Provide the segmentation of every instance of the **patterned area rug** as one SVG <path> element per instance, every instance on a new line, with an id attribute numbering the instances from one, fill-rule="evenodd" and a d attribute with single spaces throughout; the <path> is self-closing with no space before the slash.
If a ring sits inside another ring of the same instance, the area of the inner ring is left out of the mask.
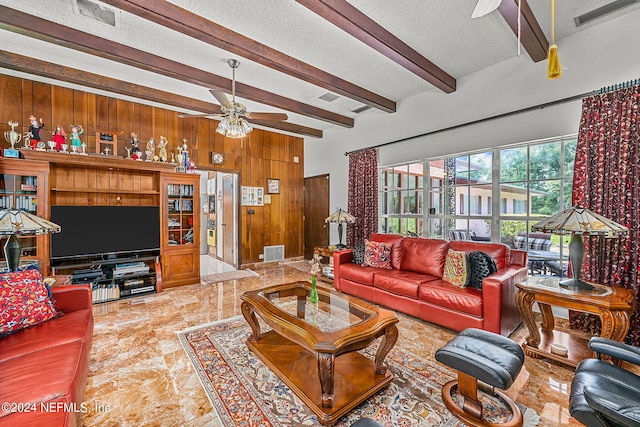
<path id="1" fill-rule="evenodd" d="M 316 416 L 246 346 L 245 341 L 249 336 L 250 329 L 243 317 L 236 318 L 192 328 L 178 333 L 178 337 L 194 367 L 209 398 L 225 426 L 262 426 L 266 427 L 303 426 L 319 426 Z M 386 366 L 393 372 L 395 378 L 389 386 L 363 403 L 338 421 L 334 426 L 347 427 L 360 418 L 365 416 L 378 420 L 386 426 L 432 426 L 459 427 L 464 425 L 451 415 L 441 400 L 441 386 L 455 377 L 454 373 L 438 364 L 416 356 L 396 346 L 385 359 Z M 494 421 L 502 421 L 509 416 L 501 405 L 487 400 L 484 407 L 491 410 Z M 526 427 L 536 426 L 540 420 L 534 410 L 520 406 L 524 414 Z M 377 344 L 362 352 L 368 357 L 374 358 Z M 262 325 L 260 330 L 265 331 L 266 327 Z"/>
<path id="2" fill-rule="evenodd" d="M 246 269 L 244 270 L 239 270 L 221 273 L 214 274 L 201 277 L 201 282 L 207 284 L 211 284 L 231 280 L 239 279 L 249 277 L 255 277 L 259 276 L 257 273 L 251 270 Z"/>

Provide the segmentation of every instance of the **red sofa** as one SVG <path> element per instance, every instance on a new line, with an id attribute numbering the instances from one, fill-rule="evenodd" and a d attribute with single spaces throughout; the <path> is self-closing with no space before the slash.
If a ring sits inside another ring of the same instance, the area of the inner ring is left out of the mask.
<path id="1" fill-rule="evenodd" d="M 482 329 L 507 336 L 521 323 L 521 317 L 515 302 L 516 284 L 527 277 L 527 253 L 499 243 L 415 238 L 389 234 L 371 234 L 370 240 L 392 244 L 391 257 L 391 269 L 376 268 L 354 264 L 352 260 L 352 251 L 348 249 L 334 253 L 334 284 L 337 290 L 359 297 L 366 300 L 457 331 L 470 327 Z M 456 287 L 442 279 L 446 255 L 449 249 L 468 252 L 479 250 L 489 254 L 496 263 L 498 271 L 483 280 L 482 290 Z"/>
<path id="2" fill-rule="evenodd" d="M 0 426 L 77 426 L 81 415 L 91 410 L 83 401 L 88 373 L 89 355 L 91 348 L 93 332 L 92 297 L 89 284 L 52 288 L 56 311 L 62 311 L 63 315 L 43 323 L 0 338 L 0 400 L 3 404 L 0 410 Z"/>

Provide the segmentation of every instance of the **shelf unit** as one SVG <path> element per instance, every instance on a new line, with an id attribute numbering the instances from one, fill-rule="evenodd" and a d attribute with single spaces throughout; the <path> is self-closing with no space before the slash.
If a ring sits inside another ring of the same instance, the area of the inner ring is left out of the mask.
<path id="1" fill-rule="evenodd" d="M 161 180 L 162 201 L 161 208 L 161 249 L 163 253 L 162 264 L 165 287 L 175 286 L 194 282 L 199 280 L 199 272 L 200 266 L 199 257 L 200 243 L 199 222 L 199 175 L 179 173 L 163 173 Z"/>
<path id="2" fill-rule="evenodd" d="M 48 163 L 7 158 L 0 158 L 0 209 L 8 209 L 12 208 L 23 209 L 42 218 L 48 218 L 47 190 L 47 182 L 49 167 Z M 48 238 L 43 235 L 37 236 L 18 236 L 21 247 L 21 264 L 28 262 L 37 262 L 45 272 L 48 267 L 49 261 Z M 4 251 L 0 251 L 0 262 L 5 262 Z"/>

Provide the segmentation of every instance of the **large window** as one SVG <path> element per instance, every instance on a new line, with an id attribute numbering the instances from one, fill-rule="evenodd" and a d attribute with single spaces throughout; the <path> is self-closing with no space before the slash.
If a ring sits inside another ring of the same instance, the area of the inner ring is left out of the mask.
<path id="1" fill-rule="evenodd" d="M 574 158 L 577 141 L 575 137 L 565 137 L 472 153 L 434 159 L 380 169 L 380 228 L 382 232 L 452 239 L 462 236 L 476 240 L 500 241 L 514 247 L 531 248 L 532 239 L 549 238 L 551 246 L 534 242 L 545 249 L 544 256 L 552 260 L 562 261 L 566 246 L 558 236 L 538 236 L 531 233 L 531 225 L 570 205 Z"/>

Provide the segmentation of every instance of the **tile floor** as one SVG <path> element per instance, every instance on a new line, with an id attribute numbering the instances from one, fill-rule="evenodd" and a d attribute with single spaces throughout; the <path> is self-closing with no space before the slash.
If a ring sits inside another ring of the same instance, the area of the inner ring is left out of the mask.
<path id="1" fill-rule="evenodd" d="M 85 398 L 89 411 L 84 417 L 84 426 L 222 426 L 176 336 L 176 332 L 194 326 L 240 315 L 240 295 L 247 290 L 308 278 L 303 271 L 285 265 L 266 269 L 255 269 L 259 276 L 233 280 L 212 285 L 198 284 L 167 289 L 158 294 L 97 305 L 94 307 L 95 331 Z M 567 402 L 573 371 L 547 361 L 527 358 L 519 377 L 507 394 L 535 410 L 542 416 L 541 426 L 576 426 L 580 425 L 568 415 Z M 455 336 L 455 332 L 400 314 L 398 345 L 423 357 L 432 359 L 435 351 Z M 231 267 L 203 258 L 203 274 L 211 274 Z M 526 335 L 522 327 L 511 337 L 519 341 Z"/>

